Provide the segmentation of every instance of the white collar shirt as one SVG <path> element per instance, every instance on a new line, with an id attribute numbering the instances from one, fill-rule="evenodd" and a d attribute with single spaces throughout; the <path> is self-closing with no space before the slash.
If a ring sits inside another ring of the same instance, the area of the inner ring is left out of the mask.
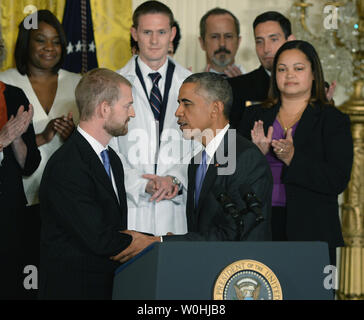
<path id="1" fill-rule="evenodd" d="M 158 83 L 158 87 L 160 91 L 160 92 L 163 99 L 165 84 L 166 77 L 168 62 L 168 57 L 165 62 L 158 70 L 154 70 L 150 68 L 147 64 L 142 61 L 142 59 L 138 58 L 138 62 L 139 66 L 146 88 L 148 95 L 148 99 L 150 96 L 151 91 L 153 84 L 151 79 L 149 76 L 150 73 L 154 73 L 159 72 L 161 76 L 161 78 Z"/>
<path id="2" fill-rule="evenodd" d="M 206 147 L 205 149 L 207 158 L 206 161 L 207 165 L 209 165 L 217 149 L 221 143 L 222 139 L 223 139 L 225 134 L 229 128 L 230 126 L 229 122 L 224 128 L 219 131 L 216 135 L 209 143 Z"/>

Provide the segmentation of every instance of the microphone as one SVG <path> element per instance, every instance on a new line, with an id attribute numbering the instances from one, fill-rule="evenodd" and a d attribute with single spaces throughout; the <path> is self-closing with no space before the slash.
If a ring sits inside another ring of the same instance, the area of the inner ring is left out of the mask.
<path id="1" fill-rule="evenodd" d="M 218 186 L 218 187 L 214 189 L 214 195 L 216 199 L 220 204 L 225 212 L 230 215 L 236 220 L 241 218 L 239 210 L 237 210 L 236 205 L 232 200 L 225 190 L 222 186 Z"/>
<path id="2" fill-rule="evenodd" d="M 236 208 L 236 204 L 235 204 L 222 186 L 216 186 L 218 187 L 214 189 L 214 195 L 216 199 L 220 204 L 223 208 L 224 212 L 231 216 L 234 220 L 238 229 L 237 232 L 236 239 L 234 240 L 240 240 L 242 233 L 243 235 L 244 227 L 244 223 L 242 215 L 240 211 Z"/>
<path id="3" fill-rule="evenodd" d="M 263 222 L 264 218 L 262 214 L 262 202 L 258 199 L 256 195 L 249 185 L 245 184 L 244 184 L 239 187 L 239 189 L 241 197 L 245 202 L 247 206 L 248 211 L 250 211 L 254 213 L 256 217 L 256 222 L 258 223 Z"/>

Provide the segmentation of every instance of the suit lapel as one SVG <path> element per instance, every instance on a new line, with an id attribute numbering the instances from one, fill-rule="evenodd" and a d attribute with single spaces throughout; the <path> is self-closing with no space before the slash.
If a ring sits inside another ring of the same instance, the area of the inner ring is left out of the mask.
<path id="1" fill-rule="evenodd" d="M 189 166 L 188 171 L 188 192 L 187 207 L 190 213 L 187 218 L 191 220 L 189 225 L 193 226 L 190 230 L 196 230 L 198 223 L 198 219 L 201 208 L 204 201 L 210 190 L 213 185 L 216 178 L 216 168 L 214 164 L 210 164 L 207 168 L 207 171 L 205 175 L 200 193 L 198 204 L 198 208 L 195 208 L 195 188 L 196 172 L 199 165 L 201 161 L 201 151 L 193 158 Z"/>
<path id="2" fill-rule="evenodd" d="M 127 204 L 125 188 L 124 181 L 124 172 L 122 164 L 119 157 L 111 147 L 109 147 L 109 152 L 110 162 L 114 177 L 116 186 L 118 193 L 119 202 L 118 203 L 120 206 L 122 210 L 122 225 L 126 226 L 127 224 Z"/>
<path id="3" fill-rule="evenodd" d="M 307 133 L 312 132 L 317 120 L 317 115 L 321 112 L 318 106 L 313 107 L 309 104 L 304 111 L 298 124 L 294 134 L 293 141 L 294 145 L 302 145 L 308 137 Z M 267 134 L 269 126 L 271 126 L 275 120 L 280 108 L 280 104 L 276 104 L 273 108 L 268 109 L 265 117 L 264 126 L 264 130 Z"/>
<path id="4" fill-rule="evenodd" d="M 263 123 L 265 133 L 267 134 L 269 126 L 272 126 L 274 121 L 275 121 L 277 115 L 280 107 L 280 104 L 277 104 L 272 107 L 273 108 L 267 109 L 266 110 L 266 114 L 264 124 Z"/>
<path id="5" fill-rule="evenodd" d="M 195 187 L 195 183 L 196 171 L 198 166 L 199 165 L 194 163 L 195 158 L 193 158 L 190 163 L 188 169 L 188 179 L 187 200 L 186 208 L 188 224 L 190 226 L 195 226 L 197 220 L 194 218 L 196 218 L 194 202 Z M 194 228 L 191 229 L 194 230 Z"/>
<path id="6" fill-rule="evenodd" d="M 207 171 L 204 179 L 203 182 L 199 198 L 197 210 L 197 217 L 201 209 L 201 207 L 204 202 L 216 179 L 217 174 L 216 176 L 217 171 L 216 167 L 214 164 L 210 164 L 207 169 Z"/>
<path id="7" fill-rule="evenodd" d="M 205 176 L 200 194 L 197 211 L 198 214 L 201 209 L 201 207 L 212 188 L 213 187 L 217 177 L 217 172 L 218 168 L 226 167 L 230 164 L 226 163 L 220 163 L 217 158 L 217 154 L 220 155 L 224 155 L 224 159 L 229 159 L 228 154 L 229 150 L 229 145 L 228 140 L 229 136 L 227 131 L 224 136 L 214 154 L 214 158 L 210 162 Z"/>
<path id="8" fill-rule="evenodd" d="M 104 186 L 106 190 L 112 194 L 116 202 L 118 202 L 112 183 L 104 167 L 98 156 L 95 152 L 91 146 L 83 136 L 75 129 L 75 138 L 84 156 L 84 162 L 89 164 L 90 171 L 97 180 Z"/>
<path id="9" fill-rule="evenodd" d="M 309 138 L 310 136 L 308 133 L 314 132 L 314 128 L 318 119 L 317 115 L 321 112 L 318 106 L 313 107 L 310 105 L 308 105 L 303 113 L 295 131 L 295 133 L 293 139 L 294 146 L 301 145 L 305 143 L 305 140 Z"/>
<path id="10" fill-rule="evenodd" d="M 121 204 L 124 202 L 125 198 L 124 174 L 123 168 L 119 158 L 117 155 L 111 147 L 109 147 L 109 152 L 110 162 L 114 177 L 119 198 Z"/>

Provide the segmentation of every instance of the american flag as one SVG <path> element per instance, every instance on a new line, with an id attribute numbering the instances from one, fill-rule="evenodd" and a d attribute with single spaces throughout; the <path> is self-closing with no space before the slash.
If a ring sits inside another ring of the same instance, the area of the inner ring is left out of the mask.
<path id="1" fill-rule="evenodd" d="M 94 37 L 90 1 L 88 0 L 67 0 L 66 2 L 63 20 L 63 26 L 68 41 L 67 50 L 67 54 L 63 68 L 69 71 L 83 74 L 90 70 L 98 67 L 96 52 L 96 47 Z"/>

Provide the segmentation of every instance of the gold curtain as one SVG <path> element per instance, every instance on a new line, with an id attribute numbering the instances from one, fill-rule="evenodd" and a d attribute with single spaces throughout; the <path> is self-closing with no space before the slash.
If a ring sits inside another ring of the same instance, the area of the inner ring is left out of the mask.
<path id="1" fill-rule="evenodd" d="M 132 24 L 132 0 L 109 0 L 105 1 L 95 0 L 90 0 L 93 24 L 95 41 L 97 50 L 97 54 L 99 67 L 104 67 L 112 70 L 116 70 L 124 66 L 131 57 L 130 42 L 130 28 Z"/>
<path id="2" fill-rule="evenodd" d="M 100 67 L 105 67 L 114 70 L 118 69 L 125 65 L 131 56 L 130 47 L 130 29 L 132 22 L 132 0 L 109 0 L 105 1 L 95 0 L 90 0 L 98 61 Z M 54 13 L 60 21 L 62 21 L 64 10 L 66 0 L 0 0 L 0 23 L 2 27 L 2 34 L 6 52 L 6 56 L 0 71 L 2 71 L 15 66 L 14 57 L 14 52 L 15 44 L 18 32 L 18 25 L 29 12 L 24 12 L 27 6 L 32 5 L 39 9 L 47 9 Z"/>
<path id="3" fill-rule="evenodd" d="M 47 9 L 54 13 L 60 21 L 62 21 L 65 3 L 66 0 L 0 0 L 0 23 L 2 27 L 2 35 L 4 42 L 6 54 L 5 59 L 0 70 L 2 71 L 15 66 L 14 57 L 14 52 L 15 44 L 18 32 L 18 24 L 31 12 L 27 12 L 28 6 L 35 6 L 38 10 Z"/>

